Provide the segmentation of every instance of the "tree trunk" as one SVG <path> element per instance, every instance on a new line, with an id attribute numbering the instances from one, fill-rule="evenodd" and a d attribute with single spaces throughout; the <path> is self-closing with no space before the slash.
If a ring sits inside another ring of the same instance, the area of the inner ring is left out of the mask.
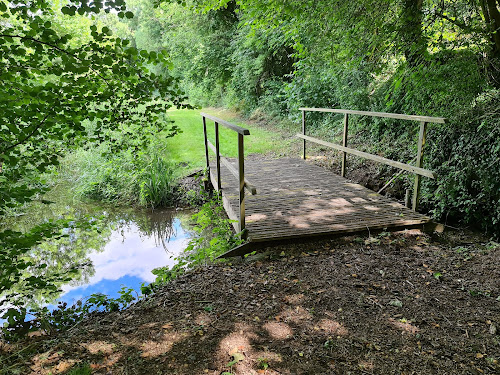
<path id="1" fill-rule="evenodd" d="M 402 49 L 408 62 L 411 66 L 415 66 L 419 64 L 426 51 L 426 42 L 422 30 L 422 6 L 423 0 L 402 0 L 402 7 L 400 15 L 400 32 L 402 40 Z"/>
<path id="2" fill-rule="evenodd" d="M 491 32 L 492 49 L 491 53 L 494 58 L 500 58 L 500 10 L 499 12 L 500 1 L 490 0 L 485 0 L 487 8 L 488 14 L 489 24 L 487 25 L 489 29 L 488 31 Z"/>

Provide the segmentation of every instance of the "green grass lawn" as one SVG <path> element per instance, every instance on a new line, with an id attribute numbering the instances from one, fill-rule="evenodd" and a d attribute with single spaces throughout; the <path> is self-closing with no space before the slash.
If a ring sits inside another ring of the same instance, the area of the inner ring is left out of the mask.
<path id="1" fill-rule="evenodd" d="M 235 122 L 231 115 L 221 110 L 168 110 L 168 116 L 183 132 L 168 140 L 167 149 L 169 159 L 175 163 L 188 163 L 186 169 L 189 171 L 205 167 L 205 156 L 203 130 L 202 119 L 200 112 L 205 112 L 250 130 L 250 135 L 245 136 L 245 156 L 252 154 L 278 154 L 285 153 L 289 142 L 283 139 L 279 133 L 272 132 L 258 127 L 239 122 Z M 237 133 L 223 126 L 219 126 L 221 156 L 237 157 Z M 215 145 L 214 126 L 213 121 L 207 119 L 207 128 L 209 140 Z M 215 155 L 209 150 L 211 161 Z"/>

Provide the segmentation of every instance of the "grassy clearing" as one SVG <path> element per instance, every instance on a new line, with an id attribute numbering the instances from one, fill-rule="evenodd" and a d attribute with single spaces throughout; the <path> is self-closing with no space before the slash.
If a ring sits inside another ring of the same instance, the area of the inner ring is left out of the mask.
<path id="1" fill-rule="evenodd" d="M 191 170 L 204 167 L 205 163 L 204 146 L 202 119 L 200 115 L 201 110 L 170 110 L 168 113 L 169 119 L 175 121 L 177 126 L 179 126 L 183 132 L 167 140 L 168 159 L 175 163 L 187 163 L 186 169 Z M 245 137 L 245 155 L 255 154 L 276 155 L 286 153 L 288 146 L 288 141 L 282 139 L 282 136 L 278 133 L 263 129 L 257 126 L 241 122 L 235 121 L 232 115 L 222 110 L 208 110 L 204 109 L 203 111 L 249 129 L 251 134 Z M 221 126 L 220 129 L 220 142 L 221 154 L 228 157 L 237 157 L 237 134 L 233 131 Z M 213 122 L 207 119 L 207 126 L 209 139 L 215 144 L 214 129 Z M 210 152 L 211 158 L 214 154 Z"/>

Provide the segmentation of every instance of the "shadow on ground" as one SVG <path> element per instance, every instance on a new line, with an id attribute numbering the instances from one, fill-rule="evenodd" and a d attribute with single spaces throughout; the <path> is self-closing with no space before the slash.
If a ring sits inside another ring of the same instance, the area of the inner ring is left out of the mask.
<path id="1" fill-rule="evenodd" d="M 171 283 L 154 296 L 121 312 L 96 315 L 71 330 L 52 337 L 31 338 L 38 344 L 37 355 L 26 356 L 27 374 L 63 374 L 85 362 L 98 374 L 449 374 L 497 374 L 500 370 L 500 245 L 467 234 L 455 233 L 430 237 L 417 231 L 394 233 L 381 233 L 373 237 L 356 236 L 305 244 L 288 245 L 270 249 L 266 257 L 234 264 L 211 265 L 187 274 Z"/>

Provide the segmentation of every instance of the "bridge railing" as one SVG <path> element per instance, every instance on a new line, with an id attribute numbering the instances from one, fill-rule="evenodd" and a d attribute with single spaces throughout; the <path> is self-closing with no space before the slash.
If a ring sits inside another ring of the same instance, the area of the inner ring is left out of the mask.
<path id="1" fill-rule="evenodd" d="M 221 163 L 227 168 L 232 175 L 236 177 L 239 182 L 239 204 L 238 227 L 240 232 L 245 229 L 245 187 L 254 196 L 257 192 L 256 187 L 245 178 L 244 171 L 244 136 L 250 135 L 250 131 L 221 119 L 202 112 L 203 126 L 205 148 L 206 166 L 210 174 L 210 166 L 209 149 L 216 155 L 216 175 L 214 187 L 217 191 L 221 191 L 222 187 L 221 180 Z M 238 140 L 238 167 L 237 169 L 224 157 L 220 153 L 220 148 L 219 125 L 221 125 L 236 132 Z M 214 123 L 215 137 L 215 145 L 208 140 L 206 119 L 211 119 Z"/>
<path id="2" fill-rule="evenodd" d="M 316 143 L 342 151 L 342 158 L 341 175 L 345 178 L 346 166 L 346 155 L 351 154 L 381 163 L 407 171 L 415 174 L 415 178 L 412 201 L 412 208 L 415 212 L 418 208 L 420 196 L 421 176 L 429 177 L 433 179 L 436 177 L 435 172 L 422 168 L 423 164 L 423 148 L 425 144 L 427 123 L 448 123 L 446 118 L 378 112 L 361 111 L 341 109 L 315 108 L 299 108 L 302 112 L 302 134 L 297 134 L 298 137 L 303 139 L 303 158 L 306 159 L 306 141 L 310 141 Z M 356 115 L 397 119 L 415 121 L 420 121 L 420 126 L 415 167 L 414 166 L 378 156 L 347 147 L 349 115 Z M 307 111 L 312 112 L 327 112 L 344 114 L 344 125 L 342 145 L 338 145 L 333 143 L 320 140 L 306 135 L 306 119 L 305 114 Z"/>

